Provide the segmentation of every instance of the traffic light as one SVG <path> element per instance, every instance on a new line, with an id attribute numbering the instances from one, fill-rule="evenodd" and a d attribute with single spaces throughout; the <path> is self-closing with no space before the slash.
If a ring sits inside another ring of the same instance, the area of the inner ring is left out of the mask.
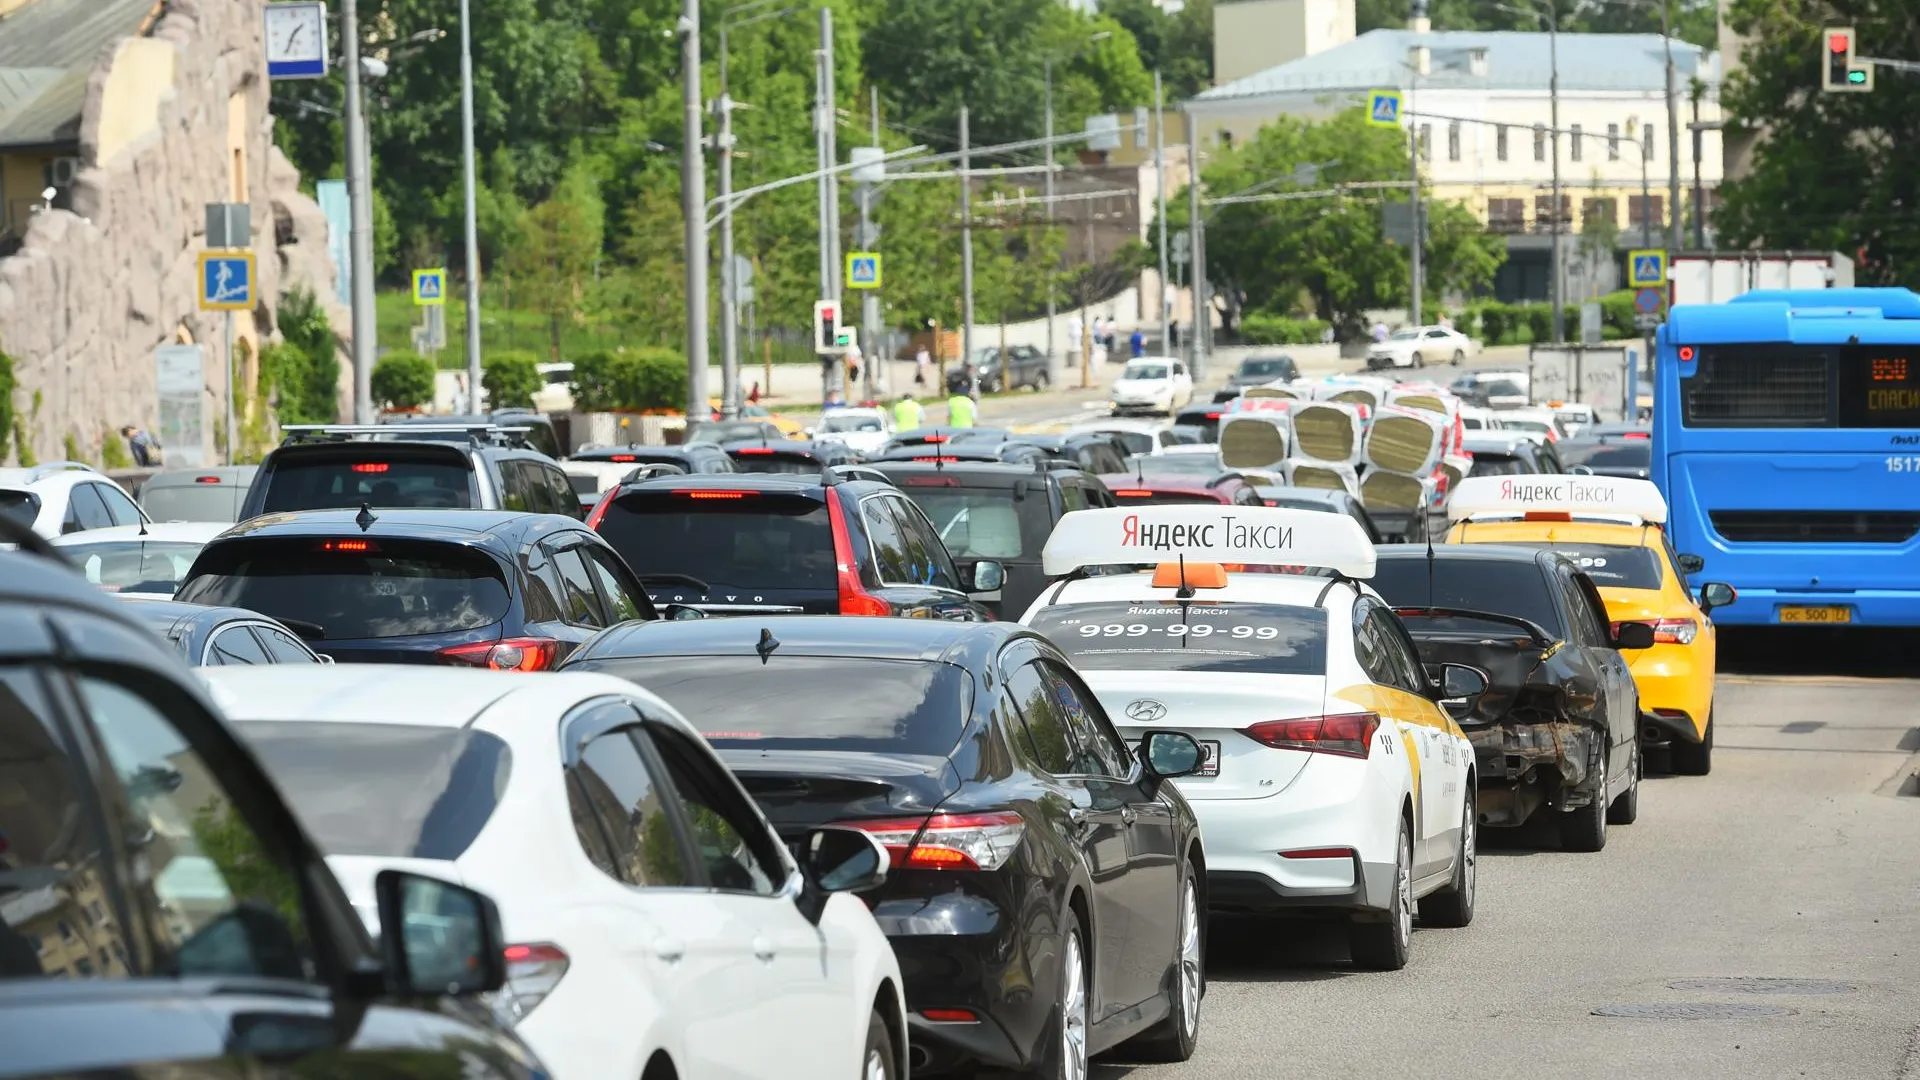
<path id="1" fill-rule="evenodd" d="M 833 300 L 821 300 L 816 302 L 814 313 L 814 350 L 820 354 L 830 354 L 838 351 L 839 328 L 838 324 L 839 304 Z"/>
<path id="2" fill-rule="evenodd" d="M 1859 92 L 1872 90 L 1872 63 L 1858 63 L 1855 58 L 1856 34 L 1854 28 L 1828 28 L 1822 33 L 1823 67 L 1822 90 L 1830 92 Z"/>

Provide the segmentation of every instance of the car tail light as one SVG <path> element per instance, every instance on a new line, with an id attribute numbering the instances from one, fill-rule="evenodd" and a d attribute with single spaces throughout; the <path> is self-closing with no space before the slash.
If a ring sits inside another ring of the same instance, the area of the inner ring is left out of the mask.
<path id="1" fill-rule="evenodd" d="M 1656 644 L 1667 644 L 1690 645 L 1696 638 L 1699 628 L 1694 620 L 1686 618 L 1678 619 L 1661 619 L 1648 621 L 1654 630 L 1654 640 Z M 1617 621 L 1611 624 L 1611 630 L 1614 636 L 1618 636 L 1621 623 Z"/>
<path id="2" fill-rule="evenodd" d="M 943 444 L 951 441 L 950 436 L 940 435 L 931 435 L 922 440 L 925 444 Z"/>
<path id="3" fill-rule="evenodd" d="M 318 546 L 318 550 L 325 552 L 340 553 L 373 553 L 379 550 L 378 546 L 371 541 L 352 539 L 322 541 Z"/>
<path id="4" fill-rule="evenodd" d="M 619 490 L 617 486 L 601 494 L 585 521 L 585 525 L 590 529 L 597 531 L 609 507 Z"/>
<path id="5" fill-rule="evenodd" d="M 1561 522 L 1569 522 L 1573 521 L 1573 515 L 1569 512 L 1528 511 L 1522 518 L 1526 521 Z"/>
<path id="6" fill-rule="evenodd" d="M 1623 437 L 1628 439 L 1645 440 L 1650 440 L 1650 432 L 1638 431 L 1625 432 Z"/>
<path id="7" fill-rule="evenodd" d="M 675 496 L 699 500 L 735 500 L 744 499 L 750 493 L 741 491 L 690 490 L 674 491 Z"/>
<path id="8" fill-rule="evenodd" d="M 354 473 L 377 474 L 388 472 L 391 464 L 385 463 L 356 463 L 349 466 Z"/>
<path id="9" fill-rule="evenodd" d="M 839 614 L 851 616 L 889 616 L 894 613 L 891 604 L 867 592 L 862 584 L 857 559 L 854 553 L 841 499 L 837 490 L 829 488 L 827 494 L 830 524 L 836 562 Z"/>
<path id="10" fill-rule="evenodd" d="M 1224 414 L 1221 412 L 1216 411 L 1206 413 L 1204 418 L 1211 420 L 1220 420 Z"/>
<path id="11" fill-rule="evenodd" d="M 510 1024 L 521 1020 L 552 992 L 569 968 L 570 962 L 566 953 L 555 945 L 544 943 L 507 945 L 503 951 L 506 968 L 506 984 L 499 996 L 498 1005 L 503 1019 Z"/>
<path id="12" fill-rule="evenodd" d="M 1017 812 L 1007 811 L 964 814 L 937 813 L 930 816 L 844 822 L 840 825 L 866 832 L 887 849 L 893 869 L 972 871 L 995 871 L 1009 862 L 1024 834 L 1025 822 Z"/>
<path id="13" fill-rule="evenodd" d="M 638 460 L 637 455 L 629 454 L 615 454 L 610 456 L 609 460 L 615 463 L 630 463 Z"/>
<path id="14" fill-rule="evenodd" d="M 1360 758 L 1368 757 L 1375 733 L 1380 723 L 1379 715 L 1371 712 L 1328 715 L 1262 722 L 1243 730 L 1247 736 L 1271 748 L 1296 750 Z"/>
<path id="15" fill-rule="evenodd" d="M 930 1008 L 921 1010 L 919 1015 L 931 1022 L 949 1024 L 979 1024 L 979 1018 L 972 1010 L 953 1008 Z"/>
<path id="16" fill-rule="evenodd" d="M 1303 849 L 1279 852 L 1280 857 L 1294 859 L 1351 858 L 1356 854 L 1354 849 L 1345 847 L 1328 847 L 1324 848 Z"/>
<path id="17" fill-rule="evenodd" d="M 1154 495 L 1153 491 L 1146 489 L 1115 489 L 1111 493 L 1117 497 L 1128 498 L 1148 498 Z"/>
<path id="18" fill-rule="evenodd" d="M 200 476 L 195 478 L 195 483 L 200 484 L 217 484 L 221 483 L 221 478 L 214 475 L 208 475 L 206 476 Z"/>
<path id="19" fill-rule="evenodd" d="M 557 643 L 554 639 L 521 637 L 449 647 L 438 651 L 436 655 L 450 662 L 499 671 L 533 672 L 549 670 L 554 665 Z"/>
<path id="20" fill-rule="evenodd" d="M 733 453 L 744 455 L 753 455 L 757 456 L 770 455 L 775 453 L 774 449 L 767 447 L 748 447 L 735 449 Z"/>

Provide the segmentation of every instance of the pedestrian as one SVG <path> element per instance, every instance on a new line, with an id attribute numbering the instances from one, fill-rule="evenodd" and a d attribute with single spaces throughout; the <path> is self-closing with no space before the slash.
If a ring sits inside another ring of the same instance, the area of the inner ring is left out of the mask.
<path id="1" fill-rule="evenodd" d="M 752 384 L 748 399 L 749 404 L 758 404 L 761 393 L 760 385 L 756 379 Z"/>
<path id="2" fill-rule="evenodd" d="M 1176 351 L 1180 348 L 1180 330 L 1178 322 L 1172 322 L 1169 324 L 1170 344 L 1171 350 Z"/>
<path id="3" fill-rule="evenodd" d="M 1444 329 L 1453 330 L 1453 323 L 1447 314 L 1443 311 L 1439 316 L 1437 325 Z"/>
<path id="4" fill-rule="evenodd" d="M 1136 326 L 1130 337 L 1131 356 L 1138 358 L 1145 355 L 1145 337 L 1142 329 Z"/>
<path id="5" fill-rule="evenodd" d="M 948 426 L 958 428 L 970 428 L 974 426 L 976 409 L 973 399 L 963 392 L 957 391 L 948 398 Z"/>
<path id="6" fill-rule="evenodd" d="M 853 386 L 858 382 L 862 357 L 861 350 L 857 342 L 850 342 L 845 353 L 845 358 L 848 382 L 847 395 L 850 400 L 853 395 Z"/>
<path id="7" fill-rule="evenodd" d="M 131 425 L 126 425 L 120 431 L 121 436 L 127 440 L 130 454 L 135 465 L 139 467 L 149 467 L 158 464 L 157 444 L 148 433 Z"/>
<path id="8" fill-rule="evenodd" d="M 1372 329 L 1371 335 L 1375 343 L 1384 343 L 1388 338 L 1390 334 L 1389 328 L 1383 320 L 1377 320 Z"/>
<path id="9" fill-rule="evenodd" d="M 923 409 L 910 393 L 902 393 L 894 408 L 894 422 L 896 431 L 914 430 L 922 425 Z"/>
<path id="10" fill-rule="evenodd" d="M 1066 328 L 1070 356 L 1077 357 L 1081 354 L 1081 345 L 1084 329 L 1080 317 L 1076 314 L 1070 316 Z"/>
<path id="11" fill-rule="evenodd" d="M 917 386 L 925 386 L 932 371 L 933 364 L 927 345 L 923 343 L 917 349 L 915 356 L 915 376 L 914 381 Z"/>

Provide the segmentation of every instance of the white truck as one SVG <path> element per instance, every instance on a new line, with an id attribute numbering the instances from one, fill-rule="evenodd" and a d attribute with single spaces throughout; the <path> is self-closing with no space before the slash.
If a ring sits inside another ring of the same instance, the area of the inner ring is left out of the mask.
<path id="1" fill-rule="evenodd" d="M 1730 251 L 1674 253 L 1669 270 L 1669 305 L 1722 303 L 1755 289 L 1797 289 L 1848 288 L 1854 285 L 1854 263 L 1838 252 Z"/>

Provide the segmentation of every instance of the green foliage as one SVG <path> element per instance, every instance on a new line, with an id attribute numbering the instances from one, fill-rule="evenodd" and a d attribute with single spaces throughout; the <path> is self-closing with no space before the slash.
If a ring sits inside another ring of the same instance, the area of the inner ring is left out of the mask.
<path id="1" fill-rule="evenodd" d="M 277 415 L 282 424 L 332 423 L 338 419 L 338 385 L 340 370 L 336 340 L 323 309 L 310 292 L 298 291 L 282 296 L 276 319 L 284 342 L 261 349 L 261 385 L 277 398 Z"/>
<path id="2" fill-rule="evenodd" d="M 684 408 L 687 394 L 687 365 L 684 355 L 667 349 L 642 347 L 614 352 L 600 351 L 577 356 L 574 360 L 574 375 L 571 386 L 576 409 L 583 412 L 671 410 Z"/>
<path id="3" fill-rule="evenodd" d="M 376 402 L 389 409 L 418 409 L 433 401 L 435 385 L 435 367 L 432 361 L 416 354 L 394 353 L 377 360 L 370 377 L 371 395 Z"/>
<path id="4" fill-rule="evenodd" d="M 533 403 L 533 397 L 542 387 L 543 383 L 535 355 L 529 352 L 516 350 L 502 350 L 490 353 L 483 357 L 482 382 L 488 401 L 493 408 L 531 408 Z"/>
<path id="5" fill-rule="evenodd" d="M 214 798 L 196 811 L 192 825 L 193 841 L 199 853 L 215 865 L 222 880 L 236 901 L 253 901 L 265 905 L 286 920 L 296 939 L 304 936 L 300 896 L 297 884 L 286 868 L 264 849 L 253 832 L 224 801 Z"/>
<path id="6" fill-rule="evenodd" d="M 0 352 L 0 451 L 4 451 L 7 441 L 15 434 L 14 423 L 13 394 L 16 386 L 12 358 L 4 352 Z"/>
<path id="7" fill-rule="evenodd" d="M 591 288 L 601 253 L 606 209 L 599 193 L 599 184 L 589 165 L 583 162 L 571 167 L 552 197 L 526 214 L 517 240 L 505 259 L 504 270 L 511 274 L 525 306 L 546 315 L 553 326 L 577 318 Z M 549 350 L 558 359 L 558 336 L 555 332 Z"/>
<path id="8" fill-rule="evenodd" d="M 1241 339 L 1247 344 L 1262 345 L 1300 345 L 1321 343 L 1329 324 L 1323 320 L 1290 318 L 1263 312 L 1249 312 L 1242 319 L 1240 326 Z"/>
<path id="9" fill-rule="evenodd" d="M 116 431 L 109 430 L 101 434 L 101 462 L 104 468 L 110 470 L 127 469 L 133 467 L 133 462 L 128 448 L 123 437 Z"/>
<path id="10" fill-rule="evenodd" d="M 1490 301 L 1480 301 L 1469 305 L 1462 313 L 1461 328 L 1488 346 L 1546 343 L 1551 340 L 1551 305 L 1546 303 L 1508 304 Z M 1599 298 L 1603 314 L 1603 338 L 1607 340 L 1627 340 L 1644 336 L 1635 324 L 1634 290 L 1620 290 Z M 1564 325 L 1569 336 L 1577 336 L 1581 315 L 1581 305 L 1568 305 L 1563 312 Z"/>
<path id="11" fill-rule="evenodd" d="M 1427 286 L 1437 292 L 1470 295 L 1487 292 L 1506 257 L 1506 246 L 1501 236 L 1488 232 L 1471 210 L 1459 202 L 1437 201 L 1423 206 L 1428 225 L 1428 238 L 1423 267 Z"/>
<path id="12" fill-rule="evenodd" d="M 86 462 L 90 461 L 90 456 L 80 443 L 78 437 L 70 431 L 63 435 L 63 451 L 65 455 L 65 460 L 79 462 Z"/>
<path id="13" fill-rule="evenodd" d="M 1180 100 L 1202 92 L 1213 85 L 1212 45 L 1214 0 L 1188 0 L 1178 12 L 1169 14 L 1153 0 L 1101 0 L 1099 12 L 1123 26 L 1135 39 L 1141 63 L 1147 71 L 1161 70 L 1167 100 Z"/>

